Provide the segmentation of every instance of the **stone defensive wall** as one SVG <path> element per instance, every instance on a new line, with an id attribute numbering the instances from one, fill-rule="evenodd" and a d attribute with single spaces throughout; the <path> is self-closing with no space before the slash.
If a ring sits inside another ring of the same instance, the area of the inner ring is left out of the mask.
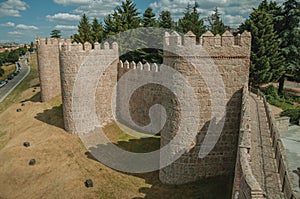
<path id="1" fill-rule="evenodd" d="M 90 43 L 80 44 L 68 42 L 69 43 L 63 43 L 60 47 L 60 68 L 63 106 L 64 122 L 66 131 L 75 134 L 84 134 L 94 130 L 95 126 L 104 125 L 111 120 L 113 120 L 113 116 L 111 110 L 111 101 L 112 103 L 111 93 L 117 81 L 117 64 L 119 60 L 118 50 L 118 46 L 115 42 L 111 45 L 108 43 L 101 44 L 97 43 L 94 44 L 94 50 Z"/>
<path id="2" fill-rule="evenodd" d="M 193 88 L 199 101 L 200 119 L 200 124 L 201 128 L 198 133 L 195 143 L 188 152 L 171 165 L 160 170 L 160 178 L 162 182 L 170 184 L 179 184 L 197 180 L 202 177 L 207 177 L 219 175 L 233 175 L 235 166 L 237 150 L 242 97 L 242 90 L 244 85 L 248 82 L 250 62 L 251 38 L 251 33 L 245 32 L 235 37 L 230 32 L 226 31 L 222 36 L 218 35 L 214 35 L 208 31 L 200 37 L 200 43 L 196 44 L 196 37 L 191 31 L 182 37 L 174 31 L 172 34 L 166 33 L 164 47 L 164 64 L 172 67 L 183 74 Z M 211 152 L 205 158 L 199 158 L 198 155 L 205 138 L 210 123 L 212 118 L 212 106 L 214 99 L 218 105 L 222 103 L 224 99 L 217 94 L 213 97 L 213 93 L 209 90 L 209 86 L 216 89 L 225 90 L 226 111 L 225 124 L 217 143 Z M 180 108 L 178 104 L 172 110 L 175 116 L 172 128 L 165 132 L 161 132 L 161 145 L 163 146 L 172 140 L 178 128 L 176 125 L 180 120 L 179 112 Z M 200 67 L 200 71 L 195 70 L 195 66 Z M 221 82 L 224 83 L 223 87 Z"/>
<path id="3" fill-rule="evenodd" d="M 208 31 L 199 38 L 199 43 L 196 43 L 196 36 L 190 32 L 181 37 L 177 32 L 165 34 L 164 43 L 163 65 L 169 66 L 183 75 L 192 88 L 199 103 L 200 128 L 195 140 L 188 128 L 184 129 L 187 139 L 194 139 L 193 143 L 179 159 L 170 165 L 160 170 L 160 179 L 163 183 L 172 184 L 181 184 L 197 180 L 201 178 L 222 175 L 233 175 L 235 168 L 239 137 L 243 88 L 248 82 L 250 62 L 251 36 L 248 32 L 235 36 L 226 31 L 222 36 L 214 35 Z M 127 95 L 130 88 L 135 82 L 160 75 L 164 72 L 161 65 L 145 63 L 123 62 L 119 60 L 118 43 L 112 43 L 94 44 L 93 49 L 90 43 L 81 44 L 73 43 L 69 40 L 52 40 L 38 39 L 38 46 L 39 66 L 43 100 L 46 101 L 59 94 L 59 90 L 52 88 L 50 84 L 59 82 L 56 88 L 61 87 L 65 128 L 68 132 L 81 135 L 91 132 L 97 127 L 103 126 L 115 119 L 126 125 L 129 119 L 124 106 L 123 96 Z M 150 109 L 154 104 L 161 104 L 166 110 L 167 119 L 160 133 L 161 137 L 161 146 L 168 144 L 174 137 L 179 127 L 179 123 L 184 119 L 188 125 L 199 125 L 194 123 L 193 110 L 187 113 L 188 118 L 181 118 L 182 114 L 179 100 L 172 90 L 150 81 L 133 92 L 129 102 L 129 111 L 131 119 L 139 126 L 145 126 L 152 122 L 149 116 Z M 199 158 L 199 152 L 207 134 L 209 123 L 214 122 L 212 113 L 213 105 L 222 104 L 225 99 L 226 112 L 224 127 L 216 144 L 211 152 L 203 158 Z M 173 84 L 176 92 L 185 92 L 183 85 L 175 75 L 169 74 L 164 77 Z M 132 74 L 125 84 L 115 87 L 117 82 L 132 71 Z M 116 100 L 116 119 L 112 111 L 112 100 Z M 158 111 L 153 119 L 160 121 L 163 114 Z M 222 100 L 219 94 L 225 92 L 225 96 Z M 117 89 L 116 95 L 112 95 L 113 89 Z M 184 99 L 189 103 L 191 95 Z"/>
<path id="4" fill-rule="evenodd" d="M 68 40 L 68 39 L 46 38 L 37 38 L 36 43 L 37 43 L 38 65 L 41 93 L 41 100 L 42 102 L 46 102 L 59 95 L 61 95 L 61 90 L 59 62 L 59 44 Z"/>
<path id="5" fill-rule="evenodd" d="M 280 179 L 280 183 L 281 189 L 284 194 L 284 197 L 288 199 L 295 199 L 300 197 L 300 196 L 299 192 L 295 191 L 297 190 L 292 183 L 291 179 L 292 175 L 289 170 L 288 167 L 288 160 L 286 154 L 286 152 L 284 146 L 280 137 L 280 134 L 276 125 L 276 120 L 272 112 L 271 108 L 268 104 L 266 99 L 264 95 L 260 90 L 251 88 L 251 92 L 257 94 L 257 96 L 260 96 L 263 100 L 264 105 L 268 123 L 270 134 L 271 132 L 272 146 L 275 152 L 275 155 L 276 163 L 278 167 L 278 171 Z"/>
<path id="6" fill-rule="evenodd" d="M 236 163 L 235 172 L 235 177 L 233 187 L 233 199 L 261 199 L 266 198 L 261 187 L 259 183 L 252 172 L 250 152 L 251 148 L 251 133 L 250 114 L 249 93 L 248 88 L 245 86 L 243 90 L 242 104 L 241 108 L 242 112 L 241 114 L 240 129 L 238 147 L 237 159 Z"/>

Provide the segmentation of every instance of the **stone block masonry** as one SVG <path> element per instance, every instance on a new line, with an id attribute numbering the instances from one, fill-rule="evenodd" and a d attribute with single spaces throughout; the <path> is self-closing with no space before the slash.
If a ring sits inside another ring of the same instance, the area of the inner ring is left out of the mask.
<path id="1" fill-rule="evenodd" d="M 246 32 L 235 37 L 229 32 L 225 32 L 222 36 L 218 35 L 213 35 L 210 31 L 200 37 L 200 44 L 196 44 L 196 36 L 189 31 L 183 38 L 176 33 L 166 34 L 165 39 L 164 64 L 172 66 L 186 77 L 196 92 L 200 105 L 201 130 L 198 132 L 197 141 L 194 147 L 171 165 L 160 170 L 160 180 L 165 183 L 170 184 L 180 184 L 194 181 L 202 177 L 208 177 L 220 175 L 230 175 L 234 173 L 235 162 L 236 158 L 239 129 L 240 113 L 242 90 L 243 86 L 248 82 L 250 62 L 251 39 L 251 35 Z M 203 70 L 202 73 L 196 72 L 193 64 L 205 64 L 205 62 L 216 65 L 224 83 L 227 100 L 225 124 L 220 137 L 215 147 L 206 157 L 202 159 L 198 157 L 199 151 L 206 135 L 208 125 L 211 120 L 211 103 L 212 97 L 204 78 L 212 78 L 209 82 L 213 82 L 217 85 L 214 75 L 208 70 Z M 171 129 L 178 129 L 174 127 L 161 134 L 161 144 L 163 145 L 171 140 L 176 132 Z M 175 112 L 179 107 L 173 107 Z M 179 123 L 173 122 L 174 126 Z M 180 118 L 175 119 L 177 122 Z M 203 51 L 203 53 L 197 53 Z"/>
<path id="2" fill-rule="evenodd" d="M 37 43 L 38 65 L 38 69 L 40 82 L 41 94 L 41 100 L 42 102 L 46 102 L 59 95 L 61 95 L 61 88 L 59 62 L 59 43 L 61 43 L 67 40 L 63 39 L 59 39 L 53 38 L 47 39 L 37 38 Z"/>
<path id="3" fill-rule="evenodd" d="M 172 184 L 181 184 L 194 181 L 203 177 L 233 174 L 236 160 L 242 99 L 242 88 L 248 82 L 250 61 L 251 37 L 250 33 L 246 32 L 235 37 L 227 31 L 221 36 L 207 32 L 200 37 L 200 43 L 196 45 L 196 37 L 191 31 L 182 37 L 175 32 L 165 34 L 163 60 L 165 65 L 169 66 L 181 73 L 191 85 L 199 102 L 200 116 L 200 128 L 193 146 L 180 158 L 170 165 L 160 170 L 160 179 L 163 183 Z M 60 82 L 58 88 L 61 84 L 65 127 L 68 132 L 81 135 L 93 131 L 96 126 L 103 126 L 108 122 L 114 119 L 111 110 L 112 92 L 118 80 L 130 70 L 135 70 L 136 75 L 126 83 L 129 85 L 142 77 L 138 74 L 160 75 L 159 66 L 155 64 L 150 64 L 119 62 L 118 44 L 100 44 L 96 43 L 93 50 L 89 43 L 82 45 L 66 40 L 52 40 L 38 39 L 39 65 L 43 101 L 47 101 L 60 92 L 52 87 L 54 82 Z M 168 118 L 161 132 L 161 146 L 165 145 L 173 139 L 178 129 L 178 125 L 181 120 L 180 106 L 174 93 L 165 87 L 157 84 L 149 84 L 140 87 L 133 93 L 128 110 L 133 121 L 140 126 L 144 126 L 150 123 L 149 108 L 155 104 L 160 104 L 165 107 Z M 209 68 L 200 72 L 195 70 L 194 64 L 202 64 L 212 62 L 217 68 L 223 82 L 226 96 L 226 110 L 225 125 L 217 144 L 207 156 L 201 159 L 198 154 L 207 132 L 208 125 L 212 118 L 212 97 L 205 78 L 217 85 L 217 81 Z M 121 101 L 117 101 L 127 92 L 126 84 L 121 87 L 117 88 L 116 102 L 117 118 L 121 122 L 125 124 L 127 119 Z M 173 76 L 168 77 L 168 81 L 172 81 L 173 85 L 181 92 L 181 83 Z M 189 130 L 185 128 L 186 136 L 190 136 Z M 190 124 L 194 120 L 191 116 Z M 106 65 L 110 65 L 107 70 Z"/>
<path id="4" fill-rule="evenodd" d="M 70 43 L 62 43 L 60 50 L 60 69 L 62 90 L 63 108 L 64 122 L 66 131 L 75 134 L 84 134 L 94 130 L 96 126 L 103 125 L 108 121 L 113 119 L 111 108 L 111 101 L 112 91 L 117 81 L 117 65 L 119 57 L 118 56 L 118 45 L 114 42 L 111 47 L 107 42 L 103 44 L 102 49 L 100 44 L 96 43 L 93 50 L 90 43 L 85 43 L 83 48 L 82 44 Z M 109 64 L 112 66 L 106 69 Z"/>

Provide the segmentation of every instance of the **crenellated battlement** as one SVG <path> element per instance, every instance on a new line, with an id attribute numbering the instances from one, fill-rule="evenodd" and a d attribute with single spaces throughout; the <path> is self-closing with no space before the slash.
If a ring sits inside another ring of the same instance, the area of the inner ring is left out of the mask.
<path id="1" fill-rule="evenodd" d="M 180 104 L 177 100 L 176 93 L 187 92 L 183 89 L 183 85 L 176 75 L 164 76 L 166 80 L 176 88 L 174 93 L 169 89 L 160 84 L 152 83 L 144 84 L 133 92 L 128 109 L 125 108 L 123 99 L 130 91 L 131 86 L 143 79 L 156 78 L 165 74 L 162 65 L 154 63 L 130 62 L 126 60 L 120 61 L 119 47 L 117 43 L 77 43 L 69 39 L 37 38 L 39 70 L 42 101 L 47 101 L 60 94 L 62 95 L 64 124 L 67 132 L 82 135 L 94 131 L 95 127 L 105 125 L 110 121 L 115 119 L 126 124 L 128 113 L 135 123 L 144 126 L 150 125 L 149 110 L 155 104 L 160 104 L 164 106 L 168 115 L 165 127 L 160 131 L 162 147 L 173 139 L 180 120 Z M 173 68 L 183 75 L 193 90 L 198 102 L 200 119 L 198 123 L 201 128 L 193 145 L 193 150 L 188 151 L 171 165 L 160 170 L 160 179 L 163 183 L 176 184 L 191 182 L 203 177 L 223 175 L 232 175 L 235 164 L 240 116 L 241 90 L 248 81 L 249 75 L 251 44 L 251 35 L 248 31 L 234 36 L 228 31 L 221 35 L 215 35 L 208 31 L 197 39 L 195 34 L 191 31 L 182 36 L 176 32 L 166 32 L 163 39 L 163 64 Z M 205 158 L 199 159 L 198 154 L 207 131 L 206 126 L 211 120 L 211 113 L 212 101 L 210 91 L 206 88 L 207 80 L 211 80 L 214 84 L 219 84 L 210 70 L 214 65 L 224 84 L 224 91 L 226 95 L 226 120 L 219 139 L 214 148 Z M 112 112 L 112 101 L 116 101 L 116 119 Z M 118 85 L 116 96 L 112 93 L 118 81 L 123 83 Z M 188 127 L 185 131 L 187 137 L 192 135 Z M 192 95 L 184 100 L 191 101 Z M 195 70 L 195 65 L 203 70 Z M 160 120 L 160 114 L 156 114 L 156 118 Z M 214 64 L 208 67 L 201 64 Z M 190 121 L 194 121 L 190 112 L 191 117 Z"/>
<path id="2" fill-rule="evenodd" d="M 129 63 L 127 60 L 123 63 L 120 59 L 120 62 L 118 64 L 118 69 L 120 70 L 127 71 L 131 69 L 145 71 L 159 72 L 160 67 L 161 66 L 155 63 L 151 63 L 151 64 L 147 62 L 144 65 L 142 62 L 138 62 L 137 64 L 133 61 Z"/>
<path id="3" fill-rule="evenodd" d="M 179 55 L 183 57 L 188 56 L 202 56 L 203 58 L 208 56 L 213 57 L 243 57 L 247 58 L 250 57 L 251 43 L 251 34 L 247 31 L 234 37 L 228 30 L 222 35 L 215 35 L 209 31 L 200 36 L 198 44 L 196 41 L 196 35 L 190 31 L 182 36 L 175 32 L 169 33 L 165 33 L 164 42 L 164 48 L 166 51 L 164 56 L 170 56 Z M 173 55 L 169 54 L 168 51 L 173 53 Z"/>
<path id="4" fill-rule="evenodd" d="M 92 51 L 101 51 L 108 50 L 118 51 L 118 44 L 115 42 L 114 41 L 111 45 L 107 42 L 101 43 L 101 44 L 97 42 L 94 44 L 94 48 L 91 43 L 87 42 L 83 45 L 80 43 L 73 42 L 73 43 L 70 41 L 65 42 L 61 43 L 60 48 L 61 51 L 63 52 L 70 51 L 75 52 Z"/>
<path id="5" fill-rule="evenodd" d="M 165 33 L 164 42 L 165 46 L 184 46 L 188 47 L 191 45 L 195 45 L 195 46 L 199 45 L 205 47 L 217 47 L 224 46 L 222 47 L 237 46 L 242 46 L 249 45 L 249 39 L 251 39 L 251 35 L 250 33 L 246 31 L 241 34 L 236 35 L 235 37 L 231 32 L 227 31 L 221 35 L 217 34 L 218 35 L 214 35 L 211 31 L 207 31 L 207 32 L 200 36 L 199 43 L 196 42 L 196 35 L 192 32 L 190 31 L 183 36 L 179 35 L 176 31 L 171 32 L 173 33 Z"/>
<path id="6" fill-rule="evenodd" d="M 57 47 L 59 44 L 64 43 L 71 43 L 72 41 L 72 39 L 68 38 L 36 38 L 36 42 L 38 47 L 45 46 L 52 46 L 50 45 Z"/>

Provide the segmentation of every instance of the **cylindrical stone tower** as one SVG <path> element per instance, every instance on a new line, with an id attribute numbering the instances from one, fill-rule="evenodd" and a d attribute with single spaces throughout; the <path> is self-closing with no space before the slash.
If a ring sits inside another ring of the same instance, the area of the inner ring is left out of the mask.
<path id="1" fill-rule="evenodd" d="M 37 41 L 38 66 L 39 75 L 41 92 L 41 100 L 42 102 L 46 102 L 57 96 L 61 94 L 60 76 L 59 61 L 59 39 L 55 38 L 46 39 L 42 39 L 38 38 Z"/>
<path id="2" fill-rule="evenodd" d="M 61 78 L 64 120 L 65 130 L 71 133 L 82 135 L 94 130 L 98 126 L 104 125 L 107 121 L 112 119 L 113 117 L 111 110 L 111 99 L 112 91 L 117 81 L 118 46 L 116 43 L 112 43 L 111 49 L 109 43 L 104 43 L 102 49 L 100 44 L 96 43 L 94 45 L 94 50 L 90 43 L 80 44 L 68 42 L 62 44 L 60 50 Z"/>

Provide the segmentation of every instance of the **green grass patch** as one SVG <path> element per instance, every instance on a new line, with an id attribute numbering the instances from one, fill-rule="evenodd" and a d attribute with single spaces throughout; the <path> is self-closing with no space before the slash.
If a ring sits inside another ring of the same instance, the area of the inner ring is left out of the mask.
<path id="1" fill-rule="evenodd" d="M 0 78 L 0 82 L 8 78 L 8 76 L 12 74 L 15 70 L 16 68 L 15 64 L 11 64 L 9 65 L 5 65 L 0 67 L 2 68 L 4 72 L 2 76 Z"/>
<path id="2" fill-rule="evenodd" d="M 298 106 L 298 107 L 290 109 L 284 110 L 281 114 L 280 116 L 283 116 L 281 117 L 285 116 L 290 117 L 290 122 L 296 124 L 299 122 L 300 118 L 300 106 Z"/>
<path id="3" fill-rule="evenodd" d="M 30 82 L 32 80 L 39 77 L 38 76 L 37 59 L 36 54 L 31 54 L 31 60 L 29 64 L 31 69 L 29 75 L 15 88 L 5 100 L 1 103 L 0 104 L 0 113 L 1 113 L 7 109 L 7 108 L 13 104 L 18 103 L 25 99 L 21 99 L 21 93 L 30 88 L 31 87 Z"/>
<path id="4" fill-rule="evenodd" d="M 145 134 L 137 132 L 119 123 L 118 124 L 114 122 L 106 126 L 103 130 L 107 137 L 115 144 L 124 150 L 139 153 L 145 153 L 157 150 L 160 148 L 160 138 L 159 136 L 155 136 L 147 138 L 141 138 L 146 136 L 145 135 Z"/>
<path id="5" fill-rule="evenodd" d="M 276 88 L 272 85 L 266 88 L 262 89 L 263 94 L 264 93 L 269 104 L 273 105 L 277 107 L 279 107 L 284 110 L 283 111 L 281 114 L 281 116 L 286 116 L 291 118 L 290 122 L 295 123 L 297 123 L 299 121 L 300 117 L 300 105 L 299 107 L 300 102 L 300 98 L 299 96 L 295 96 L 291 94 L 287 93 L 283 93 L 282 95 L 278 95 L 277 88 Z"/>
<path id="6" fill-rule="evenodd" d="M 295 103 L 299 103 L 300 101 L 300 97 L 291 95 L 292 94 L 285 93 L 282 95 L 278 95 L 277 90 L 273 85 L 271 85 L 266 88 L 262 89 L 262 91 L 265 95 L 268 102 L 269 103 L 273 105 L 281 108 L 284 110 L 295 108 Z"/>

